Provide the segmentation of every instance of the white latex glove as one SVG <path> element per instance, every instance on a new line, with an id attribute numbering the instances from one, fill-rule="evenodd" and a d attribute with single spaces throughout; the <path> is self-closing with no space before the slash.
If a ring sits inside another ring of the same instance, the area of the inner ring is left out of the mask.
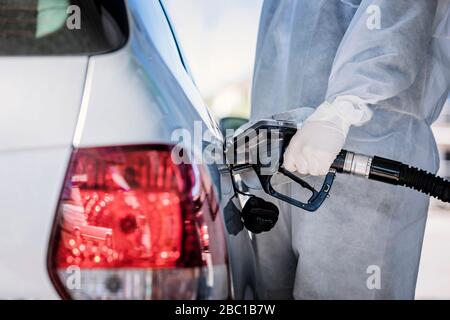
<path id="1" fill-rule="evenodd" d="M 344 145 L 349 130 L 352 125 L 357 126 L 361 126 L 372 118 L 372 112 L 363 100 L 354 96 L 342 96 L 335 99 L 333 103 L 325 102 L 319 106 L 311 116 L 307 118 L 292 139 L 284 155 L 284 167 L 288 170 L 293 172 L 297 170 L 300 174 L 317 176 L 320 175 L 326 175 L 336 157 Z"/>

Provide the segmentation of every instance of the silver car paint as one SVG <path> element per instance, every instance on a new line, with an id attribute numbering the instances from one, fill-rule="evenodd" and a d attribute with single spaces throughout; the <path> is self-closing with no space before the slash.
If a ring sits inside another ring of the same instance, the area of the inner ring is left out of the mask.
<path id="1" fill-rule="evenodd" d="M 222 139 L 216 123 L 211 117 L 198 92 L 180 60 L 160 48 L 170 36 L 167 24 L 154 2 L 129 0 L 128 4 L 130 29 L 130 39 L 125 47 L 113 53 L 90 57 L 34 57 L 0 58 L 2 98 L 3 104 L 0 110 L 0 219 L 4 222 L 0 226 L 0 298 L 58 298 L 49 280 L 46 268 L 47 247 L 59 194 L 73 145 L 77 147 L 136 144 L 145 143 L 171 143 L 171 132 L 178 128 L 185 128 L 193 132 L 194 121 L 200 121 L 204 127 L 214 134 L 216 143 L 220 145 Z M 237 298 L 243 297 L 252 286 L 253 263 L 249 254 L 251 246 L 247 232 L 242 232 L 237 236 L 230 236 L 228 240 L 231 266 Z M 222 209 L 231 194 L 230 180 L 227 175 L 221 177 L 214 166 L 209 166 L 209 172 L 215 186 L 222 191 L 221 203 Z M 149 18 L 155 19 L 159 15 L 160 22 L 149 24 Z"/>
<path id="2" fill-rule="evenodd" d="M 88 59 L 87 57 L 1 57 L 0 62 L 0 90 L 1 94 L 0 123 L 0 151 L 62 146 L 66 146 L 71 143 L 81 100 Z"/>
<path id="3" fill-rule="evenodd" d="M 49 234 L 60 189 L 69 156 L 81 98 L 88 58 L 83 57 L 31 58 L 0 58 L 0 84 L 1 92 L 0 125 L 0 254 L 0 298 L 57 298 L 48 278 L 46 268 L 46 255 Z"/>

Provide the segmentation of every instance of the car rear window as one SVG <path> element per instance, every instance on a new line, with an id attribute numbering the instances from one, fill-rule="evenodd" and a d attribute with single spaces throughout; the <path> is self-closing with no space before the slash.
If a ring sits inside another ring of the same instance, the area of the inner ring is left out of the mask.
<path id="1" fill-rule="evenodd" d="M 0 0 L 0 55 L 61 55 L 84 54 L 96 54 L 115 50 L 119 48 L 126 42 L 128 35 L 127 15 L 124 0 Z"/>

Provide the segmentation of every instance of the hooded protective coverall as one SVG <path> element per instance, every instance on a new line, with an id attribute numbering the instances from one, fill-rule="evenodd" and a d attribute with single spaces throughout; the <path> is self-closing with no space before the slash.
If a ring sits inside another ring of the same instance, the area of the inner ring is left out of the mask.
<path id="1" fill-rule="evenodd" d="M 369 102 L 373 115 L 372 119 L 361 127 L 351 127 L 344 149 L 394 159 L 434 172 L 438 169 L 439 159 L 435 141 L 430 126 L 440 113 L 449 93 L 450 62 L 449 55 L 450 44 L 449 1 L 425 0 L 264 0 L 258 39 L 252 96 L 252 120 L 271 117 L 282 112 L 287 119 L 296 119 L 300 107 L 315 108 L 325 101 L 331 102 L 337 97 L 347 95 L 356 96 Z M 317 212 L 310 213 L 277 201 L 280 211 L 279 221 L 271 232 L 255 235 L 254 242 L 257 261 L 257 297 L 263 298 L 331 299 L 335 298 L 378 299 L 412 299 L 414 295 L 429 200 L 427 196 L 411 190 L 349 176 L 337 176 L 329 197 Z M 292 198 L 299 197 L 301 192 L 298 186 L 289 184 L 279 187 Z M 310 177 L 317 187 L 322 179 Z M 272 198 L 261 193 L 257 195 L 274 202 Z"/>

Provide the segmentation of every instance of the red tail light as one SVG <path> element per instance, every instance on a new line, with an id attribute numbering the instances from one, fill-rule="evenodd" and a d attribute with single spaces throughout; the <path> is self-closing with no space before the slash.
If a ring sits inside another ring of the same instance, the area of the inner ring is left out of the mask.
<path id="1" fill-rule="evenodd" d="M 198 210 L 196 190 L 201 189 L 194 167 L 186 164 L 177 165 L 172 162 L 170 146 L 145 146 L 115 147 L 77 149 L 73 154 L 60 200 L 49 252 L 49 272 L 62 297 L 80 299 L 196 299 L 207 268 L 205 256 L 209 251 L 201 239 L 209 238 L 207 225 L 202 223 L 202 214 Z"/>

